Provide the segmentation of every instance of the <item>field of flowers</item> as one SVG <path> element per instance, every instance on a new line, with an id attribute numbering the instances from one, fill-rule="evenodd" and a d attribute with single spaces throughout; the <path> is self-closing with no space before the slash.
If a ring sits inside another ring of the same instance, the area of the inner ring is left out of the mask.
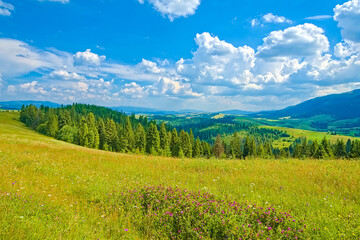
<path id="1" fill-rule="evenodd" d="M 46 137 L 26 128 L 18 120 L 18 113 L 0 112 L 0 239 L 269 239 L 360 239 L 360 161 L 272 160 L 261 160 L 241 161 L 206 159 L 178 159 L 113 153 L 80 147 Z"/>

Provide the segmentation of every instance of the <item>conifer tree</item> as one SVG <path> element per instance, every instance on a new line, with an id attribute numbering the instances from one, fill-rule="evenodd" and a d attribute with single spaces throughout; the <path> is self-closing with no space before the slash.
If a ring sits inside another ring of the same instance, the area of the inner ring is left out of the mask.
<path id="1" fill-rule="evenodd" d="M 171 153 L 171 154 L 173 157 L 177 157 L 179 156 L 179 152 L 181 147 L 180 146 L 180 142 L 176 128 L 174 128 L 172 132 L 171 139 L 170 147 Z"/>
<path id="2" fill-rule="evenodd" d="M 71 120 L 71 116 L 69 111 L 66 110 L 62 111 L 62 112 L 59 117 L 59 129 L 60 129 L 66 125 L 72 126 L 70 125 L 72 125 Z"/>
<path id="3" fill-rule="evenodd" d="M 50 137 L 55 137 L 57 132 L 58 132 L 58 118 L 53 111 L 50 111 L 49 114 L 48 120 L 47 124 L 48 134 Z"/>
<path id="4" fill-rule="evenodd" d="M 131 122 L 129 117 L 127 117 L 126 120 L 124 127 L 123 137 L 125 138 L 127 143 L 126 150 L 126 151 L 131 152 L 134 150 L 135 144 L 135 138 L 134 133 L 133 131 Z"/>
<path id="5" fill-rule="evenodd" d="M 158 132 L 156 124 L 155 124 L 151 122 L 147 133 L 147 145 L 146 143 L 147 149 L 147 153 L 156 155 L 157 154 L 158 154 L 160 146 L 160 139 L 159 132 Z"/>
<path id="6" fill-rule="evenodd" d="M 160 127 L 160 133 L 159 131 L 160 141 L 160 148 L 164 156 L 170 156 L 170 145 L 167 131 L 166 130 L 166 126 L 164 122 L 163 122 Z"/>
<path id="7" fill-rule="evenodd" d="M 230 149 L 231 153 L 234 158 L 241 159 L 243 154 L 242 155 L 242 151 L 241 140 L 236 131 L 235 131 L 232 137 L 230 144 Z"/>
<path id="8" fill-rule="evenodd" d="M 344 143 L 343 140 L 340 140 L 338 139 L 334 147 L 334 153 L 335 157 L 340 158 L 346 157 L 346 148 Z"/>
<path id="9" fill-rule="evenodd" d="M 183 130 L 180 133 L 180 141 L 181 149 L 182 149 L 185 156 L 186 157 L 191 158 L 192 156 L 192 146 L 190 137 L 188 133 Z"/>
<path id="10" fill-rule="evenodd" d="M 220 134 L 218 134 L 215 141 L 214 146 L 214 150 L 213 150 L 215 157 L 220 158 L 224 152 L 224 148 L 222 142 Z"/>
<path id="11" fill-rule="evenodd" d="M 251 144 L 249 136 L 247 136 L 244 143 L 243 157 L 245 158 L 249 156 L 250 154 L 250 150 L 251 146 L 250 146 Z"/>
<path id="12" fill-rule="evenodd" d="M 315 154 L 313 156 L 314 158 L 319 159 L 326 159 L 328 156 L 322 144 L 320 144 L 317 148 Z"/>
<path id="13" fill-rule="evenodd" d="M 114 123 L 113 119 L 107 119 L 106 124 L 106 143 L 110 151 L 117 151 L 118 137 L 115 121 Z"/>
<path id="14" fill-rule="evenodd" d="M 88 141 L 88 146 L 95 149 L 99 148 L 99 133 L 96 126 L 95 117 L 93 113 L 89 113 L 87 116 L 86 122 L 88 127 L 88 137 L 87 135 Z"/>
<path id="15" fill-rule="evenodd" d="M 325 136 L 321 142 L 321 144 L 326 152 L 329 158 L 330 156 L 330 158 L 333 157 L 333 153 L 330 142 L 326 139 L 326 138 Z"/>
<path id="16" fill-rule="evenodd" d="M 139 121 L 136 131 L 135 136 L 136 147 L 139 151 L 141 153 L 145 153 L 146 149 L 146 134 L 145 130 Z"/>
<path id="17" fill-rule="evenodd" d="M 193 157 L 195 158 L 199 158 L 202 154 L 202 146 L 199 138 L 198 136 L 196 140 L 195 140 L 193 153 Z"/>
<path id="18" fill-rule="evenodd" d="M 348 139 L 346 145 L 346 153 L 348 157 L 349 155 L 352 147 L 352 143 L 350 139 Z"/>
<path id="19" fill-rule="evenodd" d="M 86 121 L 84 117 L 82 117 L 80 121 L 79 131 L 78 134 L 79 142 L 81 146 L 88 147 L 89 144 L 88 139 L 88 126 Z"/>
<path id="20" fill-rule="evenodd" d="M 102 118 L 99 118 L 98 123 L 97 121 L 97 126 L 99 134 L 99 148 L 103 150 L 107 150 L 108 148 L 108 146 L 106 142 L 107 137 L 106 136 L 106 131 L 105 124 Z"/>
<path id="21" fill-rule="evenodd" d="M 203 141 L 202 142 L 203 157 L 204 155 L 206 158 L 210 158 L 211 154 L 211 150 L 210 146 L 207 142 Z"/>

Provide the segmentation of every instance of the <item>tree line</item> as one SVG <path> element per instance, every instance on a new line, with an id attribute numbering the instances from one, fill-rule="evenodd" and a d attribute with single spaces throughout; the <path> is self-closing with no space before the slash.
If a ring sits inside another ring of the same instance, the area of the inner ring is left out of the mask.
<path id="1" fill-rule="evenodd" d="M 57 108 L 51 108 L 43 106 L 39 108 L 33 105 L 23 106 L 20 112 L 20 120 L 28 126 L 42 134 L 64 141 L 86 147 L 117 152 L 138 153 L 167 156 L 180 157 L 209 157 L 213 154 L 210 144 L 197 138 L 195 139 L 192 131 L 188 132 L 167 126 L 164 122 L 157 124 L 155 120 L 149 121 L 146 116 L 140 116 L 136 119 L 135 115 L 128 116 L 124 113 L 115 111 L 104 107 L 82 104 L 72 104 L 74 105 L 64 106 Z"/>
<path id="2" fill-rule="evenodd" d="M 305 138 L 296 140 L 290 147 L 281 149 L 272 147 L 272 138 L 266 138 L 250 135 L 243 137 L 235 131 L 228 145 L 218 134 L 213 144 L 194 136 L 193 131 L 178 130 L 163 122 L 159 124 L 154 120 L 149 121 L 145 115 L 137 117 L 133 114 L 129 116 L 124 113 L 93 105 L 79 104 L 75 104 L 56 108 L 42 106 L 38 109 L 35 105 L 23 106 L 20 112 L 20 120 L 28 126 L 42 134 L 64 141 L 86 147 L 116 152 L 137 153 L 166 156 L 196 158 L 202 157 L 231 158 L 241 159 L 254 157 L 265 158 L 315 158 L 319 159 L 336 158 L 360 158 L 360 142 L 348 140 L 346 144 L 340 139 L 333 145 L 325 137 L 320 143 L 316 141 L 309 141 Z M 256 129 L 251 131 L 256 134 Z"/>

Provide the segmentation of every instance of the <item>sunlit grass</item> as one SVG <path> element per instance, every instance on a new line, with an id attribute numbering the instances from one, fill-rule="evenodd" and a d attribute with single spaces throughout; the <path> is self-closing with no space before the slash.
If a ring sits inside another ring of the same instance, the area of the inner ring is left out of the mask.
<path id="1" fill-rule="evenodd" d="M 252 160 L 244 161 L 205 159 L 177 159 L 148 156 L 120 154 L 85 148 L 52 139 L 30 130 L 17 120 L 19 113 L 7 113 L 1 112 L 0 120 L 0 239 L 138 239 L 151 238 L 154 231 L 144 231 L 136 224 L 139 220 L 137 215 L 128 214 L 123 207 L 115 205 L 109 198 L 128 189 L 139 189 L 145 186 L 170 186 L 191 191 L 205 191 L 217 197 L 234 199 L 238 202 L 251 202 L 263 206 L 274 205 L 277 212 L 290 211 L 297 217 L 305 220 L 306 227 L 303 237 L 309 239 L 360 239 L 360 162 L 339 160 L 318 161 L 314 160 Z"/>

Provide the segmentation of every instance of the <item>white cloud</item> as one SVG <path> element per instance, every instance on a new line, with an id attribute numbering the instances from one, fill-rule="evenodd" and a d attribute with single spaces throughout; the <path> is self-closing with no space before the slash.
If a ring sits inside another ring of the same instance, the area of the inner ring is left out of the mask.
<path id="1" fill-rule="evenodd" d="M 55 70 L 49 74 L 49 77 L 52 78 L 66 80 L 84 80 L 85 78 L 85 77 L 80 75 L 76 73 L 70 73 L 63 69 L 59 69 L 61 70 Z"/>
<path id="2" fill-rule="evenodd" d="M 334 55 L 340 58 L 345 58 L 355 54 L 360 53 L 360 43 L 356 43 L 349 40 L 345 40 L 344 42 L 341 42 L 336 45 L 334 49 Z"/>
<path id="3" fill-rule="evenodd" d="M 83 82 L 81 82 L 81 81 L 77 83 L 77 85 L 76 89 L 81 92 L 87 92 L 89 88 L 89 85 L 87 83 Z"/>
<path id="4" fill-rule="evenodd" d="M 190 84 L 181 82 L 177 80 L 172 79 L 165 77 L 161 77 L 158 82 L 153 85 L 156 89 L 152 92 L 155 96 L 161 94 L 166 96 L 187 97 L 199 97 L 202 95 L 200 94 L 192 91 L 191 86 Z"/>
<path id="5" fill-rule="evenodd" d="M 2 88 L 3 84 L 2 74 L 0 72 L 0 90 Z"/>
<path id="6" fill-rule="evenodd" d="M 44 90 L 44 88 L 39 85 L 37 81 L 32 81 L 32 82 L 21 84 L 20 87 L 22 90 L 28 93 L 39 94 L 44 94 L 48 93 Z"/>
<path id="7" fill-rule="evenodd" d="M 38 0 L 41 2 L 49 1 L 50 2 L 58 2 L 64 4 L 70 3 L 70 0 Z"/>
<path id="8" fill-rule="evenodd" d="M 260 24 L 260 21 L 257 19 L 252 19 L 251 21 L 251 25 L 252 27 L 256 26 Z"/>
<path id="9" fill-rule="evenodd" d="M 218 37 L 214 37 L 206 32 L 201 34 L 197 34 L 195 39 L 198 49 L 193 54 L 193 59 L 180 59 L 176 64 L 176 69 L 178 74 L 198 84 L 215 85 L 239 85 L 247 83 L 246 79 L 244 80 L 243 76 L 253 67 L 255 58 L 255 53 L 253 49 L 247 46 L 235 48 L 232 44 L 220 40 Z"/>
<path id="10" fill-rule="evenodd" d="M 100 56 L 97 54 L 91 52 L 91 49 L 88 49 L 84 52 L 77 52 L 74 56 L 74 58 L 75 64 L 80 65 L 100 65 L 102 61 L 106 60 L 106 56 Z"/>
<path id="11" fill-rule="evenodd" d="M 327 20 L 333 18 L 333 16 L 331 15 L 315 15 L 317 16 L 312 16 L 304 18 L 307 20 Z"/>
<path id="12" fill-rule="evenodd" d="M 265 23 L 287 23 L 291 24 L 292 22 L 292 21 L 282 16 L 278 16 L 271 13 L 267 13 L 269 14 L 265 14 L 262 18 Z"/>
<path id="13" fill-rule="evenodd" d="M 264 15 L 259 19 L 255 19 L 257 18 L 251 20 L 251 26 L 254 27 L 259 25 L 262 27 L 266 25 L 264 24 L 271 23 L 284 24 L 282 23 L 292 24 L 292 21 L 283 16 L 279 16 L 275 15 L 272 13 L 268 13 Z"/>
<path id="14" fill-rule="evenodd" d="M 154 62 L 144 59 L 142 59 L 142 62 L 138 64 L 139 67 L 144 69 L 148 72 L 157 74 L 158 73 L 164 72 L 164 69 L 159 68 L 156 62 Z"/>
<path id="15" fill-rule="evenodd" d="M 4 2 L 1 0 L 0 1 L 0 16 L 9 16 L 11 15 L 11 11 L 13 11 L 14 10 L 14 6 L 12 4 Z"/>
<path id="16" fill-rule="evenodd" d="M 147 96 L 148 95 L 146 89 L 138 84 L 134 82 L 132 82 L 124 85 L 120 92 L 122 94 L 124 94 L 131 97 L 132 98 L 143 98 Z M 118 93 L 117 95 L 119 95 Z"/>
<path id="17" fill-rule="evenodd" d="M 360 42 L 360 27 L 359 29 L 360 21 L 360 1 L 358 0 L 351 0 L 341 5 L 337 5 L 334 9 L 334 20 L 338 22 L 338 27 L 342 28 L 341 29 L 341 32 L 344 39 L 349 40 L 356 42 Z"/>
<path id="18" fill-rule="evenodd" d="M 329 42 L 327 38 L 324 34 L 324 30 L 312 24 L 305 23 L 305 24 L 292 27 L 286 29 L 282 31 L 274 31 L 270 33 L 268 37 L 264 38 L 264 44 L 258 48 L 257 56 L 262 58 L 267 57 L 306 57 L 310 56 L 319 55 L 329 50 Z"/>
<path id="19" fill-rule="evenodd" d="M 59 68 L 65 65 L 72 65 L 72 58 L 70 54 L 64 52 L 56 51 L 52 52 L 39 50 L 30 46 L 24 42 L 12 39 L 0 39 L 0 71 L 5 77 L 9 77 L 20 76 L 27 73 L 44 69 L 53 68 Z"/>
<path id="20" fill-rule="evenodd" d="M 182 17 L 186 17 L 190 15 L 193 15 L 200 4 L 200 0 L 147 0 L 149 3 L 153 5 L 154 9 L 162 14 L 162 15 L 167 17 L 172 21 L 176 18 Z M 144 0 L 138 0 L 139 3 L 144 4 Z"/>

